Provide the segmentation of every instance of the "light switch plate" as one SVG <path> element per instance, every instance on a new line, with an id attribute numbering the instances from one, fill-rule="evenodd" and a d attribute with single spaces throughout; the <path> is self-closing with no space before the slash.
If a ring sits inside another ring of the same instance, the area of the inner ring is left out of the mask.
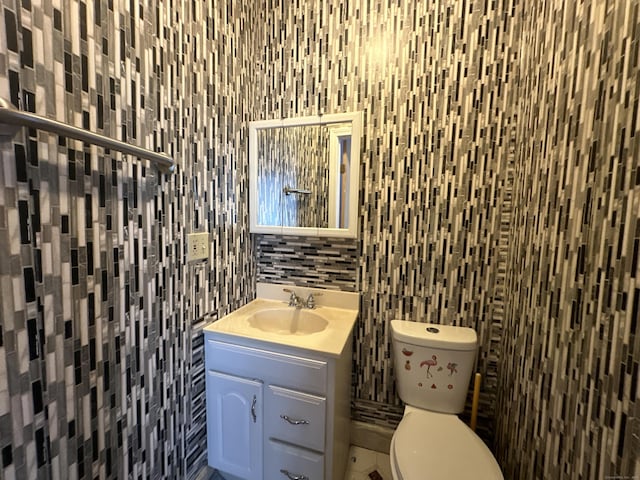
<path id="1" fill-rule="evenodd" d="M 209 258 L 209 232 L 202 232 L 200 233 L 191 233 L 187 235 L 188 250 L 187 253 L 187 261 L 190 262 Z"/>

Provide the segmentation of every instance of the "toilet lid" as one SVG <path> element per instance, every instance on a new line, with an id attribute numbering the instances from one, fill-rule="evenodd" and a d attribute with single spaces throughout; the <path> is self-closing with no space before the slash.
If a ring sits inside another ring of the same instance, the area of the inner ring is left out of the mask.
<path id="1" fill-rule="evenodd" d="M 392 445 L 395 466 L 403 480 L 445 479 L 504 480 L 501 471 L 491 452 L 480 438 L 455 415 L 423 411 L 407 413 L 394 433 Z"/>

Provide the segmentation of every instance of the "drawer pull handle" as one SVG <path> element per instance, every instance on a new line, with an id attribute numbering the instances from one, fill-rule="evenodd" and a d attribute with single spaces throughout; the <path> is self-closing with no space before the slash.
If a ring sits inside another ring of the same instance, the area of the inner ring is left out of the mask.
<path id="1" fill-rule="evenodd" d="M 302 419 L 303 420 L 294 420 L 290 418 L 286 415 L 280 415 L 280 419 L 281 418 L 289 423 L 289 424 L 294 425 L 308 425 L 310 422 L 306 420 Z"/>
<path id="2" fill-rule="evenodd" d="M 257 400 L 256 395 L 254 395 L 251 407 L 251 415 L 254 423 L 256 423 L 257 418 L 255 409 Z"/>
<path id="3" fill-rule="evenodd" d="M 308 479 L 310 478 L 305 475 L 298 475 L 290 473 L 288 470 L 282 469 L 279 471 L 285 475 L 285 476 L 291 480 L 310 480 Z"/>

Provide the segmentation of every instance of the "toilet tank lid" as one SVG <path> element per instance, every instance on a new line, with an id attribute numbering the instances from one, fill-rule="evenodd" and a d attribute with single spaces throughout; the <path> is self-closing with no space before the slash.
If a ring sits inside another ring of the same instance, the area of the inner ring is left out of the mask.
<path id="1" fill-rule="evenodd" d="M 391 320 L 391 331 L 395 339 L 414 345 L 448 349 L 449 350 L 467 351 L 474 350 L 477 345 L 477 334 L 472 328 L 398 320 Z"/>

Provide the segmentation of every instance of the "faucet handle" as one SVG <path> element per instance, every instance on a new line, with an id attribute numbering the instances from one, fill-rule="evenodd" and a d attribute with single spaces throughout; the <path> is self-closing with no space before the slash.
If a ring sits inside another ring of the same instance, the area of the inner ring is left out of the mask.
<path id="1" fill-rule="evenodd" d="M 298 307 L 300 300 L 300 299 L 297 295 L 292 289 L 284 288 L 283 291 L 289 293 L 290 293 L 289 301 L 288 305 L 294 307 Z"/>
<path id="2" fill-rule="evenodd" d="M 307 298 L 306 301 L 306 307 L 309 309 L 314 309 L 316 306 L 315 297 L 323 295 L 320 293 L 310 293 Z"/>

